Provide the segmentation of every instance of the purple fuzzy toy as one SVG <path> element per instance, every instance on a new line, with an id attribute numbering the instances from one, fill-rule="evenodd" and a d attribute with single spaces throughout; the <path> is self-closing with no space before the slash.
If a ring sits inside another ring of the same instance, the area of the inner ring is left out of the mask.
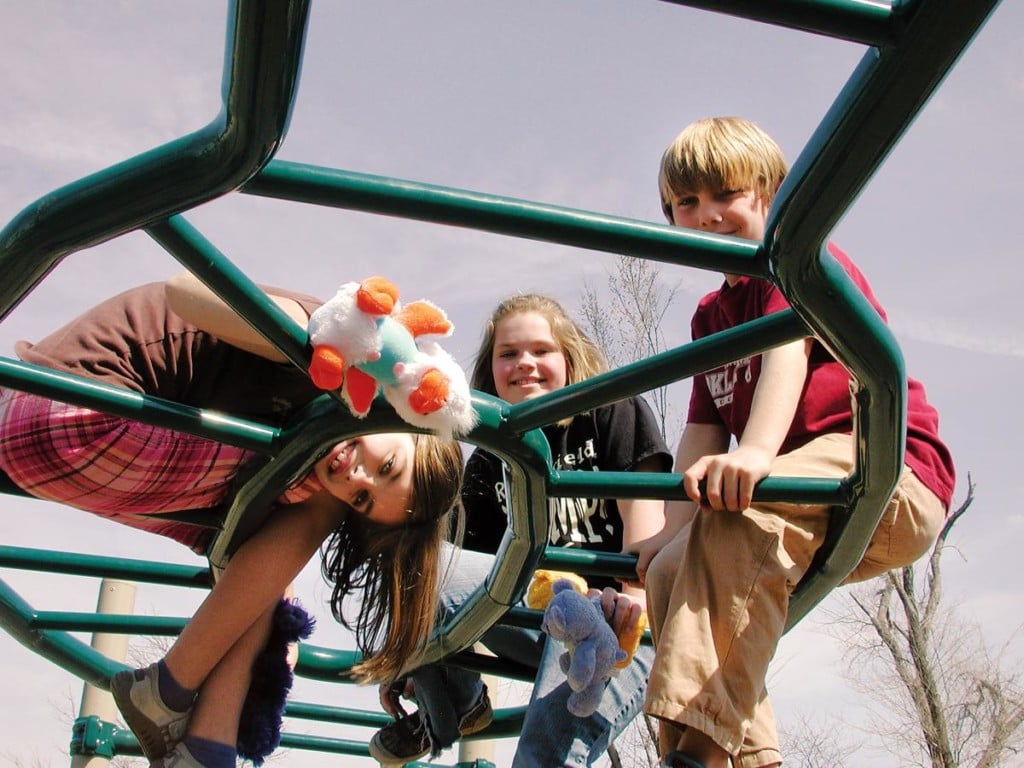
<path id="1" fill-rule="evenodd" d="M 296 601 L 281 600 L 276 608 L 269 638 L 265 647 L 254 662 L 251 681 L 240 719 L 237 749 L 239 757 L 249 760 L 258 768 L 279 745 L 287 696 L 293 684 L 293 673 L 287 662 L 288 645 L 308 638 L 314 629 L 315 621 Z"/>

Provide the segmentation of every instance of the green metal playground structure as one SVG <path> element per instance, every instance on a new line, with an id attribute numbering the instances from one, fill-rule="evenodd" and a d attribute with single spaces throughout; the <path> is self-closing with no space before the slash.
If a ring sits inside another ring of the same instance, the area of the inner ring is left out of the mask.
<path id="1" fill-rule="evenodd" d="M 473 399 L 481 421 L 466 441 L 504 457 L 512 469 L 512 517 L 490 578 L 461 610 L 436 629 L 425 660 L 447 658 L 485 672 L 532 681 L 532 672 L 466 650 L 496 621 L 539 626 L 539 614 L 514 607 L 537 566 L 621 576 L 633 570 L 633 558 L 545 548 L 548 497 L 684 498 L 679 474 L 557 472 L 540 427 L 591 408 L 671 383 L 810 334 L 820 337 L 856 380 L 857 469 L 841 480 L 772 477 L 759 484 L 755 499 L 822 502 L 835 508 L 828 543 L 792 598 L 788 626 L 792 627 L 851 571 L 862 555 L 901 470 L 905 438 L 906 377 L 900 348 L 888 329 L 823 247 L 827 237 L 994 9 L 999 0 L 673 0 L 678 4 L 859 43 L 867 50 L 795 163 L 774 204 L 764 242 L 752 242 L 483 193 L 272 159 L 284 139 L 297 87 L 310 0 L 234 0 L 229 5 L 221 113 L 199 130 L 51 192 L 24 209 L 0 233 L 0 318 L 4 318 L 67 255 L 141 229 L 224 298 L 304 371 L 310 358 L 306 331 L 287 318 L 247 276 L 185 219 L 183 213 L 233 192 L 402 217 L 775 281 L 793 309 L 662 353 L 514 407 L 477 392 Z M 0 357 L 0 384 L 252 449 L 273 458 L 242 490 L 227 511 L 208 560 L 217 569 L 261 523 L 267 504 L 318 449 L 341 438 L 377 431 L 412 430 L 382 402 L 364 422 L 354 420 L 333 396 L 323 395 L 283 429 L 223 415 L 209 421 L 197 410 Z M 23 645 L 100 689 L 121 666 L 69 634 L 83 632 L 174 635 L 183 625 L 183 619 L 38 611 L 0 580 L 0 625 Z M 210 569 L 0 546 L 0 566 L 203 588 L 210 586 Z M 75 725 L 71 751 L 83 754 L 139 754 L 131 734 L 110 723 L 82 717 Z M 343 684 L 357 653 L 304 645 L 296 672 L 303 677 Z M 389 721 L 385 714 L 291 702 L 286 717 L 377 727 Z M 285 747 L 367 756 L 365 742 L 284 733 Z M 522 723 L 522 708 L 509 708 L 476 739 L 515 735 Z M 0 475 L 0 491 L 22 494 L 7 478 Z"/>

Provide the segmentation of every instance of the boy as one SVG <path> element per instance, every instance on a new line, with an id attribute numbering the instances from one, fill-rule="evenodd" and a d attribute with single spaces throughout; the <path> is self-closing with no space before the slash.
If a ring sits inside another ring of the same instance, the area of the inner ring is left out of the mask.
<path id="1" fill-rule="evenodd" d="M 656 650 L 644 711 L 660 719 L 660 750 L 669 765 L 711 768 L 778 766 L 782 760 L 765 683 L 767 670 L 785 626 L 789 597 L 823 540 L 828 522 L 828 507 L 787 503 L 752 503 L 753 486 L 767 475 L 844 478 L 855 461 L 848 373 L 815 339 L 802 339 L 695 377 L 688 417 L 674 461 L 691 501 L 668 504 L 665 529 L 638 546 L 638 575 L 645 584 Z M 663 154 L 659 183 L 664 213 L 673 225 L 763 241 L 769 206 L 787 171 L 780 147 L 757 126 L 740 118 L 710 118 L 689 125 Z M 862 580 L 911 563 L 927 551 L 938 536 L 950 503 L 955 480 L 952 460 L 937 431 L 938 418 L 917 381 L 908 378 L 907 447 L 903 474 L 863 559 L 848 580 Z M 789 307 L 778 288 L 767 280 L 727 274 L 723 286 L 700 301 L 690 326 L 695 339 Z M 830 251 L 884 319 L 884 313 L 862 274 L 839 249 L 829 244 Z M 697 484 L 703 480 L 707 487 L 703 502 Z M 727 451 L 734 436 L 738 447 Z"/>

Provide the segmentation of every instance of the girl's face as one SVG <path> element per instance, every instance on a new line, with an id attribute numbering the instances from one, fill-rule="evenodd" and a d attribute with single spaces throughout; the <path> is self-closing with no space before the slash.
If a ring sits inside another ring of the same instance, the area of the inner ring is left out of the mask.
<path id="1" fill-rule="evenodd" d="M 492 358 L 492 371 L 498 396 L 511 404 L 516 404 L 561 388 L 567 385 L 567 363 L 560 346 L 553 336 L 549 322 L 542 314 L 535 312 L 522 312 L 505 317 L 496 324 Z"/>
<path id="2" fill-rule="evenodd" d="M 415 444 L 411 433 L 386 433 L 360 436 L 339 443 L 314 465 L 315 476 L 329 493 L 349 506 L 357 513 L 380 525 L 393 526 L 404 524 L 408 515 L 408 504 L 412 490 Z"/>

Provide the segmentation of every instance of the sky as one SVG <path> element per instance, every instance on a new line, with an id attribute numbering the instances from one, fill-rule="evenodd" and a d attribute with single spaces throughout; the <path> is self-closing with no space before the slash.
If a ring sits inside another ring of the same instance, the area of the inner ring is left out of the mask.
<path id="1" fill-rule="evenodd" d="M 651 0 L 561 0 L 544 3 L 450 0 L 365 2 L 314 2 L 297 100 L 279 158 L 425 182 L 660 222 L 656 165 L 665 146 L 691 120 L 710 115 L 743 115 L 761 124 L 794 160 L 864 52 L 857 45 Z M 1024 533 L 1019 455 L 1024 416 L 1014 405 L 1024 373 L 1024 305 L 1018 300 L 1020 180 L 1024 175 L 1024 51 L 1019 44 L 1024 4 L 1005 0 L 831 235 L 864 270 L 888 313 L 911 375 L 924 383 L 960 472 L 956 501 L 963 500 L 968 472 L 977 484 L 973 508 L 955 529 L 944 561 L 947 599 L 965 621 L 976 622 L 993 649 L 1007 644 L 1018 657 L 1023 581 L 1015 565 Z M 203 0 L 132 2 L 125 0 L 0 0 L 0 226 L 53 189 L 207 125 L 219 111 L 226 4 Z M 256 281 L 326 296 L 340 283 L 378 273 L 393 278 L 407 299 L 428 298 L 446 309 L 457 329 L 444 346 L 464 365 L 470 364 L 483 323 L 496 301 L 515 291 L 545 291 L 575 311 L 585 285 L 603 287 L 615 257 L 575 248 L 235 194 L 205 205 L 185 217 Z M 878 765 L 879 753 L 857 726 L 877 705 L 852 689 L 842 672 L 849 664 L 828 632 L 827 618 L 840 593 L 783 638 L 769 681 L 780 723 L 815 718 L 862 746 L 848 766 Z M 0 351 L 9 356 L 16 339 L 37 339 L 92 304 L 131 285 L 172 276 L 180 267 L 144 234 L 134 233 L 66 258 L 0 326 Z M 82 689 L 73 677 L 0 634 L 0 667 L 8 692 L 0 727 L 0 764 L 64 766 L 70 716 Z M 184 547 L 58 506 L 6 496 L 0 501 L 4 544 L 197 564 Z M 89 610 L 96 604 L 96 581 L 3 570 L 2 577 L 39 610 Z M 691 307 L 721 279 L 713 273 L 661 264 L 663 284 L 679 288 L 665 331 L 669 345 L 685 343 Z M 327 594 L 312 566 L 296 585 L 299 597 L 322 618 L 313 643 L 351 648 L 324 608 Z M 139 585 L 136 602 L 139 613 L 189 615 L 202 595 Z M 297 698 L 374 705 L 375 691 L 347 687 L 313 691 L 299 682 Z M 290 752 L 274 760 L 278 766 L 336 764 L 336 757 Z M 332 728 L 325 735 L 366 740 L 367 730 Z M 499 692 L 498 706 L 512 706 L 521 689 Z M 497 758 L 507 763 L 512 744 L 503 741 Z M 345 764 L 373 766 L 371 759 L 347 758 Z"/>

